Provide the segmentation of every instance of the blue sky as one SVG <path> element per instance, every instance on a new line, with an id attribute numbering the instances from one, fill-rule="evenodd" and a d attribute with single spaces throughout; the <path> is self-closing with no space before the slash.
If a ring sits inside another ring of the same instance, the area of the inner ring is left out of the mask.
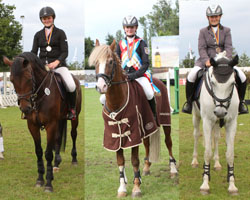
<path id="1" fill-rule="evenodd" d="M 249 23 L 250 15 L 250 0 L 212 0 L 208 1 L 204 0 L 180 0 L 180 22 L 180 59 L 184 58 L 188 52 L 189 44 L 190 43 L 192 49 L 195 53 L 197 59 L 198 53 L 198 37 L 200 29 L 207 26 L 208 22 L 206 16 L 206 9 L 209 5 L 214 4 L 220 4 L 223 10 L 223 15 L 221 21 L 222 25 L 226 26 L 231 28 L 232 39 L 234 48 L 240 55 L 245 52 L 250 57 L 250 21 Z"/>
<path id="2" fill-rule="evenodd" d="M 33 39 L 35 33 L 43 28 L 43 26 L 39 18 L 39 12 L 42 7 L 47 6 L 51 6 L 55 10 L 56 14 L 55 25 L 59 28 L 63 29 L 67 36 L 69 47 L 69 51 L 68 62 L 71 62 L 74 56 L 75 49 L 77 49 L 77 60 L 82 63 L 83 57 L 83 53 L 84 31 L 84 4 L 83 0 L 76 0 L 72 1 L 62 0 L 3 0 L 2 3 L 16 6 L 14 13 L 16 20 L 22 23 L 20 16 L 24 15 L 23 25 L 24 47 L 24 51 L 30 51 L 32 47 Z"/>

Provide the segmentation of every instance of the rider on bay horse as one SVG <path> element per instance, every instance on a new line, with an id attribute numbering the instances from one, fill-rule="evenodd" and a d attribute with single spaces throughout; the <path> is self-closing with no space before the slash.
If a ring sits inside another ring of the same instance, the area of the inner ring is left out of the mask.
<path id="1" fill-rule="evenodd" d="M 126 71 L 128 75 L 128 79 L 132 81 L 135 80 L 141 85 L 146 95 L 148 101 L 152 110 L 154 117 L 156 117 L 156 105 L 154 95 L 154 87 L 157 91 L 157 89 L 152 83 L 152 78 L 150 73 L 148 69 L 149 65 L 148 50 L 147 44 L 141 38 L 136 35 L 136 33 L 138 26 L 138 19 L 134 16 L 128 16 L 123 19 L 123 28 L 125 32 L 126 37 L 122 40 L 121 40 L 117 46 L 116 52 L 121 60 L 122 68 Z"/>
<path id="2" fill-rule="evenodd" d="M 68 45 L 66 35 L 64 31 L 58 28 L 54 24 L 54 20 L 56 16 L 54 10 L 50 7 L 43 7 L 40 11 L 39 15 L 40 19 L 44 26 L 44 28 L 36 33 L 34 37 L 32 50 L 30 51 L 37 55 L 39 48 L 40 50 L 39 57 L 45 66 L 49 68 L 50 70 L 54 70 L 55 72 L 60 74 L 66 87 L 67 92 L 69 97 L 69 109 L 67 117 L 68 119 L 73 120 L 76 118 L 76 112 L 75 108 L 76 102 L 76 87 L 75 83 L 71 74 L 66 66 L 66 59 L 68 55 Z"/>
<path id="3" fill-rule="evenodd" d="M 193 67 L 188 75 L 186 83 L 186 95 L 187 101 L 183 107 L 182 112 L 190 114 L 192 113 L 192 104 L 193 98 L 195 91 L 195 87 L 197 84 L 197 75 L 199 71 L 203 68 L 211 66 L 210 62 L 210 58 L 215 57 L 219 52 L 226 51 L 226 56 L 231 59 L 232 57 L 232 41 L 230 28 L 221 25 L 220 21 L 222 14 L 222 9 L 220 5 L 212 5 L 207 8 L 206 13 L 207 18 L 210 25 L 200 30 L 198 42 L 198 46 L 200 58 L 195 62 L 195 66 Z M 247 108 L 244 105 L 244 99 L 246 88 L 247 83 L 245 74 L 241 71 L 238 67 L 234 66 L 234 70 L 236 71 L 236 80 L 238 93 L 240 101 L 239 108 L 239 114 L 247 114 L 248 112 Z"/>

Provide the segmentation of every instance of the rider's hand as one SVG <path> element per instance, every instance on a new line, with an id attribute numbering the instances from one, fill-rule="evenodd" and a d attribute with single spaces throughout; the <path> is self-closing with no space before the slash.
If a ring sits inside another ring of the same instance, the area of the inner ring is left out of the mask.
<path id="1" fill-rule="evenodd" d="M 211 65 L 210 60 L 207 60 L 205 64 L 207 66 L 205 67 L 210 67 Z"/>
<path id="2" fill-rule="evenodd" d="M 48 64 L 48 67 L 51 69 L 53 69 L 57 67 L 60 63 L 60 61 L 59 60 L 55 60 L 54 62 Z"/>

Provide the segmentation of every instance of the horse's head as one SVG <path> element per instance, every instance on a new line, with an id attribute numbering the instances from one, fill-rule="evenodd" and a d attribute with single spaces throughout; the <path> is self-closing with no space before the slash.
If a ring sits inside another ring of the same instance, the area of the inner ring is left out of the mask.
<path id="1" fill-rule="evenodd" d="M 31 65 L 28 60 L 22 57 L 17 57 L 12 61 L 10 60 L 6 57 L 4 57 L 4 63 L 8 65 L 10 68 L 10 72 L 11 72 L 10 76 L 10 80 L 13 84 L 18 97 L 18 103 L 21 111 L 26 114 L 30 113 L 32 109 L 31 101 L 30 100 L 33 90 L 32 70 Z"/>
<path id="2" fill-rule="evenodd" d="M 112 84 L 112 82 L 116 81 L 120 81 L 118 76 L 121 69 L 120 65 L 120 61 L 118 57 L 115 52 L 115 50 L 116 44 L 115 39 L 110 46 L 106 45 L 100 45 L 98 40 L 96 40 L 96 45 L 91 54 L 89 58 L 89 65 L 94 66 L 95 66 L 97 83 L 96 88 L 98 92 L 102 93 L 106 93 L 108 89 Z"/>
<path id="3" fill-rule="evenodd" d="M 210 62 L 213 67 L 210 68 L 209 71 L 208 79 L 210 87 L 210 92 L 209 92 L 212 97 L 215 104 L 214 114 L 219 118 L 223 118 L 227 115 L 229 106 L 230 106 L 233 93 L 235 84 L 235 75 L 233 67 L 238 64 L 238 55 L 236 55 L 233 59 L 229 59 L 225 56 L 221 55 L 223 56 L 218 55 L 215 59 L 213 58 L 210 59 Z"/>

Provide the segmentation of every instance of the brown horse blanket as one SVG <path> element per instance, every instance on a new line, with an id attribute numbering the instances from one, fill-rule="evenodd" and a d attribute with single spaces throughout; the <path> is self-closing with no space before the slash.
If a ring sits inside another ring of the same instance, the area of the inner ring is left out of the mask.
<path id="1" fill-rule="evenodd" d="M 134 81 L 128 83 L 128 96 L 127 101 L 123 108 L 119 112 L 115 113 L 109 113 L 103 108 L 104 128 L 104 137 L 103 144 L 105 149 L 112 151 L 117 151 L 121 148 L 124 149 L 133 147 L 137 146 L 141 144 L 143 139 L 157 132 L 159 123 L 170 126 L 170 118 L 168 98 L 167 96 L 163 101 L 161 97 L 157 97 L 157 103 L 162 104 L 157 106 L 157 109 L 160 109 L 162 111 L 158 114 L 158 118 L 160 122 L 156 123 L 155 121 L 150 107 L 143 90 L 139 83 Z M 165 85 L 160 82 L 163 86 Z"/>

